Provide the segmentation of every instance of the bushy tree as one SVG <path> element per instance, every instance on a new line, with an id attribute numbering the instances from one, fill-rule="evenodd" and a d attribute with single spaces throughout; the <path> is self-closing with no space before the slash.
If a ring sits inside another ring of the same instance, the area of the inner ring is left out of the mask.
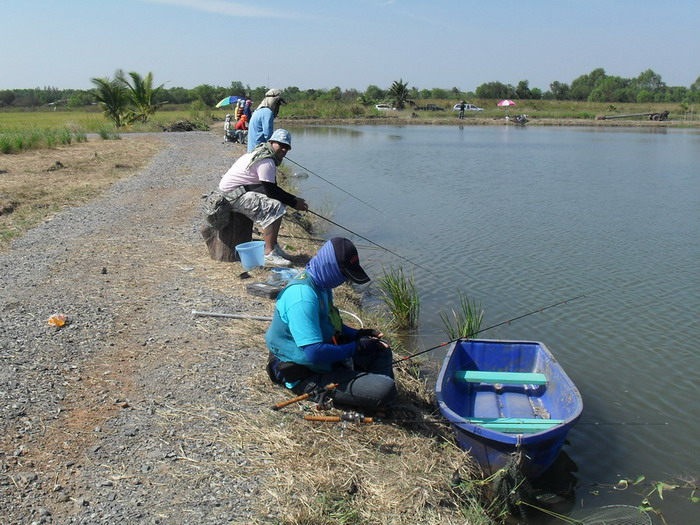
<path id="1" fill-rule="evenodd" d="M 246 92 L 245 88 L 242 82 L 238 81 L 232 81 L 229 87 L 230 96 L 245 96 Z"/>
<path id="2" fill-rule="evenodd" d="M 597 68 L 589 74 L 582 75 L 572 81 L 570 90 L 571 98 L 575 100 L 583 101 L 588 100 L 592 92 L 604 78 L 606 76 L 603 68 Z"/>
<path id="3" fill-rule="evenodd" d="M 437 99 L 448 99 L 452 97 L 451 93 L 447 90 L 440 88 L 434 88 L 430 91 L 432 91 L 432 97 L 430 98 Z"/>
<path id="4" fill-rule="evenodd" d="M 203 103 L 206 106 L 213 106 L 217 104 L 223 97 L 218 97 L 218 90 L 213 86 L 205 84 L 194 87 L 194 91 L 196 95 L 196 99 Z"/>
<path id="5" fill-rule="evenodd" d="M 0 105 L 11 105 L 15 100 L 16 96 L 13 90 L 3 90 L 1 91 L 0 92 Z"/>
<path id="6" fill-rule="evenodd" d="M 375 85 L 369 85 L 364 92 L 364 96 L 366 100 L 375 101 L 375 102 L 380 101 L 384 99 L 386 95 L 382 89 Z"/>
<path id="7" fill-rule="evenodd" d="M 636 90 L 644 90 L 654 94 L 665 90 L 666 84 L 662 81 L 661 76 L 650 69 L 648 69 L 640 74 L 637 78 L 631 82 Z"/>
<path id="8" fill-rule="evenodd" d="M 531 99 L 531 92 L 529 88 L 529 80 L 521 80 L 515 90 L 516 97 L 519 99 Z"/>
<path id="9" fill-rule="evenodd" d="M 700 91 L 700 75 L 690 87 L 690 91 L 695 92 Z"/>
<path id="10" fill-rule="evenodd" d="M 555 81 L 550 84 L 550 90 L 552 94 L 554 99 L 559 100 L 568 100 L 570 97 L 570 88 L 568 84 L 557 81 Z"/>
<path id="11" fill-rule="evenodd" d="M 67 106 L 70 108 L 77 108 L 86 106 L 91 104 L 95 101 L 95 97 L 93 93 L 86 91 L 78 90 L 68 98 Z"/>
<path id="12" fill-rule="evenodd" d="M 476 91 L 476 95 L 478 98 L 491 99 L 496 99 L 517 98 L 515 88 L 511 85 L 507 85 L 496 81 L 483 84 L 477 87 Z"/>

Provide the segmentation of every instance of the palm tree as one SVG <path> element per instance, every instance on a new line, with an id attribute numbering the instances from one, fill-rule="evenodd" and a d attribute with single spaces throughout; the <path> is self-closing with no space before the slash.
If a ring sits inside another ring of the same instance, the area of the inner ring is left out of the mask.
<path id="1" fill-rule="evenodd" d="M 104 114 L 115 123 L 115 127 L 120 127 L 128 123 L 132 112 L 129 108 L 130 100 L 129 95 L 125 86 L 116 76 L 114 79 L 104 78 L 92 78 L 91 81 L 96 87 L 95 97 L 102 107 Z"/>
<path id="2" fill-rule="evenodd" d="M 132 82 L 127 79 L 122 71 L 118 71 L 117 76 L 118 80 L 130 91 L 131 100 L 133 108 L 133 119 L 144 123 L 158 110 L 158 105 L 155 101 L 155 97 L 164 87 L 163 83 L 157 87 L 153 88 L 153 74 L 150 72 L 144 77 L 135 72 L 129 72 Z"/>
<path id="3" fill-rule="evenodd" d="M 409 101 L 409 97 L 408 82 L 404 83 L 401 78 L 399 81 L 394 81 L 388 92 L 388 100 L 391 102 L 392 106 L 400 110 L 404 109 Z"/>

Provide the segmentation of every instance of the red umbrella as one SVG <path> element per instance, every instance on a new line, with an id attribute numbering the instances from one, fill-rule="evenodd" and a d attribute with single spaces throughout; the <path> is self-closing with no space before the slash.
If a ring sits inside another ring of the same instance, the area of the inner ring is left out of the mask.
<path id="1" fill-rule="evenodd" d="M 515 102 L 509 99 L 504 99 L 506 100 L 501 100 L 497 105 L 497 106 L 502 107 L 506 107 L 506 117 L 504 118 L 508 119 L 508 107 L 511 106 L 515 106 L 516 104 Z"/>

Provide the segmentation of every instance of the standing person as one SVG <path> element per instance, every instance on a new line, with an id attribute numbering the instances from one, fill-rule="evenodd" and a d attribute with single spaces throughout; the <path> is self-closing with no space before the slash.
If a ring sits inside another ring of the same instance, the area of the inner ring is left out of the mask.
<path id="1" fill-rule="evenodd" d="M 287 205 L 303 212 L 309 210 L 306 201 L 287 192 L 278 186 L 276 182 L 277 167 L 281 164 L 286 154 L 291 148 L 291 134 L 283 129 L 278 129 L 272 135 L 269 141 L 263 143 L 254 150 L 243 155 L 235 162 L 222 178 L 218 187 L 221 192 L 225 193 L 231 204 L 232 210 L 246 216 L 261 226 L 265 245 L 265 266 L 291 266 L 288 256 L 278 245 L 278 237 L 281 224 Z"/>
<path id="2" fill-rule="evenodd" d="M 277 384 L 284 384 L 296 394 L 311 393 L 332 383 L 338 385 L 327 393 L 337 405 L 374 409 L 387 408 L 397 395 L 392 366 L 392 350 L 381 338 L 381 333 L 371 329 L 354 329 L 344 324 L 333 302 L 333 289 L 350 280 L 359 284 L 368 283 L 370 279 L 360 265 L 356 247 L 347 238 L 335 237 L 326 242 L 309 262 L 300 276 L 290 282 L 278 296 L 271 325 L 266 334 L 266 341 L 270 354 L 267 367 L 269 378 Z"/>
<path id="3" fill-rule="evenodd" d="M 258 107 L 253 113 L 249 123 L 249 128 L 248 151 L 251 151 L 259 144 L 269 140 L 273 132 L 274 119 L 278 114 L 280 105 L 287 102 L 281 96 L 281 91 L 278 89 L 271 89 L 266 92 L 265 97 Z"/>
<path id="4" fill-rule="evenodd" d="M 465 101 L 462 100 L 459 105 L 459 109 L 458 118 L 460 119 L 464 119 L 464 113 L 466 108 L 466 104 Z"/>
<path id="5" fill-rule="evenodd" d="M 253 102 L 249 99 L 247 99 L 244 106 L 243 111 L 244 114 L 247 118 L 247 122 L 250 122 L 252 115 L 252 111 L 251 107 Z"/>
<path id="6" fill-rule="evenodd" d="M 243 109 L 245 101 L 243 99 L 239 99 L 236 105 L 235 114 L 235 121 L 238 122 L 243 114 Z"/>

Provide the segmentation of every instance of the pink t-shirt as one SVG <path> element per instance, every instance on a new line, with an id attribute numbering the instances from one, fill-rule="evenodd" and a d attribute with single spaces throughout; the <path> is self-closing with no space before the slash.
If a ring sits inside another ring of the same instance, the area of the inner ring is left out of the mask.
<path id="1" fill-rule="evenodd" d="M 218 186 L 220 191 L 230 191 L 239 186 L 258 184 L 261 182 L 267 182 L 276 183 L 276 168 L 274 160 L 270 158 L 256 162 L 249 170 L 247 167 L 252 157 L 252 152 L 243 155 L 235 162 L 222 178 Z"/>

